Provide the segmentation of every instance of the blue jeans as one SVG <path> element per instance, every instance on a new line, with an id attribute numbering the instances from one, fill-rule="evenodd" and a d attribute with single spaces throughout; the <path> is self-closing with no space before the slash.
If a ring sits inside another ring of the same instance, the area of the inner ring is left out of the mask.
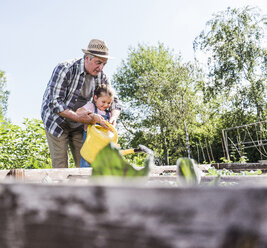
<path id="1" fill-rule="evenodd" d="M 88 162 L 82 157 L 81 158 L 80 166 L 81 168 L 84 167 L 91 167 L 91 164 Z M 87 131 L 84 131 L 83 134 L 83 145 L 85 141 L 87 136 Z"/>

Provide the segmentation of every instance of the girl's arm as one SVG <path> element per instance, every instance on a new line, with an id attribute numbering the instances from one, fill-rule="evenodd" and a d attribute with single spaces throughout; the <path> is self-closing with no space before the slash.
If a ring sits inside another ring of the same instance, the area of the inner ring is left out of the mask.
<path id="1" fill-rule="evenodd" d="M 101 115 L 93 113 L 89 116 L 91 116 L 93 121 L 92 120 L 92 124 L 98 123 L 103 127 L 110 130 L 110 129 L 106 124 L 105 120 L 104 119 Z M 84 105 L 83 107 L 78 108 L 76 111 L 77 114 L 82 113 L 85 111 L 87 112 L 91 112 L 91 111 L 86 109 Z"/>
<path id="2" fill-rule="evenodd" d="M 117 109 L 112 109 L 111 112 L 111 116 L 109 122 L 114 126 L 115 126 L 118 119 L 121 111 Z"/>

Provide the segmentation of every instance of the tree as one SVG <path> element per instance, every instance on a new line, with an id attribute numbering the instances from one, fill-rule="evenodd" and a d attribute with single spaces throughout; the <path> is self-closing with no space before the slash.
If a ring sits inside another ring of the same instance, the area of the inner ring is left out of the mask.
<path id="1" fill-rule="evenodd" d="M 230 110 L 234 112 L 235 120 L 239 117 L 240 121 L 238 124 L 242 124 L 244 115 L 256 113 L 256 121 L 265 120 L 267 115 L 266 111 L 267 89 L 266 79 L 267 73 L 267 59 L 266 61 L 267 50 L 262 47 L 262 41 L 264 36 L 264 32 L 263 28 L 265 19 L 259 14 L 255 8 L 246 7 L 242 9 L 234 9 L 228 8 L 226 11 L 217 13 L 213 19 L 207 22 L 207 28 L 195 39 L 194 44 L 195 52 L 200 51 L 206 54 L 208 58 L 207 63 L 209 80 L 206 81 L 205 90 L 205 95 L 207 99 L 219 97 L 223 96 L 225 100 L 224 105 L 224 109 Z"/>
<path id="2" fill-rule="evenodd" d="M 164 164 L 169 164 L 169 156 L 174 163 L 179 156 L 190 156 L 190 135 L 196 122 L 195 118 L 199 103 L 197 94 L 196 81 L 194 77 L 194 68 L 189 64 L 182 64 L 180 57 L 175 57 L 170 50 L 166 48 L 161 44 L 156 47 L 143 46 L 139 44 L 137 49 L 130 49 L 127 60 L 123 62 L 121 67 L 113 78 L 114 84 L 119 93 L 120 97 L 127 107 L 125 112 L 121 118 L 123 123 L 127 130 L 127 136 L 131 133 L 131 140 L 130 145 L 136 145 L 140 142 L 143 142 L 158 152 L 163 158 Z"/>
<path id="3" fill-rule="evenodd" d="M 6 82 L 5 73 L 2 71 L 0 71 L 0 120 L 3 120 L 5 116 L 7 109 L 8 105 L 8 101 L 9 91 L 6 90 Z"/>

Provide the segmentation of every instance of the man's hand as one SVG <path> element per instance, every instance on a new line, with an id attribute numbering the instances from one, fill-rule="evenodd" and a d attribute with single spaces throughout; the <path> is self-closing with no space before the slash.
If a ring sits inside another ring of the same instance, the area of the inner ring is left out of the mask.
<path id="1" fill-rule="evenodd" d="M 80 123 L 87 124 L 95 124 L 94 115 L 91 111 L 87 110 L 82 107 L 78 109 L 77 108 L 76 112 L 75 112 L 71 110 L 67 109 L 59 113 L 59 115 L 65 118 L 67 118 L 75 121 Z"/>
<path id="2" fill-rule="evenodd" d="M 77 118 L 77 122 L 85 124 L 93 124 L 95 123 L 94 114 L 90 111 L 83 108 L 80 108 L 76 110 Z"/>

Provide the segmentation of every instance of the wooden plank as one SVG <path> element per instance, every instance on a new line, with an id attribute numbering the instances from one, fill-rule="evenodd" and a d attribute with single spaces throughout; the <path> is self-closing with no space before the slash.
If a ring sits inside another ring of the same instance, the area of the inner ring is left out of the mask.
<path id="1" fill-rule="evenodd" d="M 1 180 L 5 179 L 8 173 L 12 175 L 9 176 L 16 178 L 18 180 L 35 183 L 40 183 L 44 181 L 48 178 L 55 182 L 63 182 L 69 179 L 72 180 L 80 178 L 84 178 L 88 176 L 92 175 L 92 168 L 63 168 L 61 169 L 26 169 L 4 170 L 0 170 L 0 180 Z M 153 175 L 161 175 L 165 173 L 176 173 L 176 166 L 154 166 L 151 170 L 150 174 Z"/>
<path id="2" fill-rule="evenodd" d="M 150 174 L 153 175 L 160 175 L 168 173 L 176 173 L 177 166 L 175 165 L 171 165 L 167 166 L 153 166 L 151 169 Z"/>
<path id="3" fill-rule="evenodd" d="M 5 179 L 7 174 L 8 174 L 10 170 L 0 170 L 0 180 L 4 180 Z"/>
<path id="4" fill-rule="evenodd" d="M 83 176 L 90 176 L 92 173 L 92 168 L 64 168 L 60 169 L 27 169 L 5 170 L 0 170 L 0 181 L 6 178 L 7 174 L 9 174 L 18 180 L 20 180 L 28 182 L 39 183 L 49 179 L 55 182 L 63 182 L 69 179 L 73 180 L 78 177 L 83 178 Z M 208 166 L 213 166 L 217 169 L 221 169 L 225 168 L 226 169 L 235 171 L 250 170 L 255 170 L 260 169 L 264 172 L 267 172 L 267 164 L 263 163 L 251 163 L 247 164 L 223 164 L 201 165 L 197 165 L 203 172 L 207 172 Z M 175 174 L 177 166 L 175 165 L 168 166 L 155 166 L 151 168 L 150 175 L 153 176 L 166 176 L 171 174 Z"/>
<path id="5" fill-rule="evenodd" d="M 225 169 L 235 171 L 233 172 L 247 171 L 261 169 L 265 174 L 267 171 L 267 163 L 216 163 L 212 164 L 199 164 L 198 166 L 203 172 L 207 172 L 208 168 L 212 166 L 217 169 L 221 169 L 219 170 Z M 156 166 L 152 168 L 151 173 L 153 175 L 162 175 L 170 173 L 175 173 L 176 171 L 177 166 L 175 165 L 171 165 L 169 166 Z"/>
<path id="6" fill-rule="evenodd" d="M 266 213 L 267 205 L 267 187 L 247 187 L 225 188 L 209 187 L 171 188 L 149 187 L 124 181 L 113 185 L 95 183 L 87 186 L 53 185 L 6 183 L 0 183 L 0 247 L 7 248 L 48 248 L 107 247 L 126 248 L 142 248 L 146 247 L 161 248 L 178 248 L 251 247 L 267 247 L 267 217 Z"/>
<path id="7" fill-rule="evenodd" d="M 3 180 L 8 178 L 10 179 L 14 179 L 27 182 L 35 183 L 39 183 L 48 181 L 52 181 L 56 183 L 59 182 L 64 182 L 71 176 L 79 176 L 77 175 L 84 176 L 82 175 L 90 176 L 92 173 L 92 168 L 63 168 L 61 169 L 20 169 L 4 170 L 0 170 L 0 180 Z"/>
<path id="8" fill-rule="evenodd" d="M 259 175 L 233 176 L 221 176 L 219 180 L 219 183 L 235 183 L 239 185 L 245 185 L 249 186 L 258 185 L 266 185 L 267 187 L 267 174 L 262 174 L 264 175 Z M 148 178 L 149 182 L 153 182 L 152 186 L 153 185 L 160 185 L 173 186 L 177 186 L 176 181 L 177 180 L 176 176 L 151 176 Z M 217 177 L 213 176 L 202 176 L 201 179 L 201 185 L 211 182 Z"/>
<path id="9" fill-rule="evenodd" d="M 264 171 L 267 171 L 267 164 L 265 163 L 215 163 L 210 165 L 214 167 L 217 169 L 226 169 L 236 171 L 254 170 L 260 169 Z"/>
<path id="10" fill-rule="evenodd" d="M 64 168 L 60 169 L 35 169 L 25 170 L 25 181 L 30 182 L 39 182 L 45 179 L 45 177 L 49 177 L 50 178 L 54 181 L 59 182 L 64 181 L 71 175 L 86 175 L 90 176 L 92 173 L 92 168 Z"/>
<path id="11" fill-rule="evenodd" d="M 12 181 L 21 181 L 29 183 L 48 183 L 59 184 L 63 183 L 82 184 L 88 184 L 92 172 L 92 168 L 71 168 L 69 169 L 31 169 L 27 170 L 19 169 L 14 171 L 12 176 L 12 170 L 0 170 L 0 181 L 6 180 L 8 179 Z M 152 170 L 148 178 L 148 180 L 154 184 L 171 186 L 175 184 L 176 180 L 176 166 L 161 166 L 156 170 Z M 220 182 L 233 183 L 241 183 L 243 184 L 248 183 L 253 184 L 267 182 L 267 174 L 261 174 L 263 175 L 247 176 L 221 176 Z M 206 176 L 203 173 L 201 180 L 203 183 L 212 181 L 216 178 L 213 176 Z"/>

